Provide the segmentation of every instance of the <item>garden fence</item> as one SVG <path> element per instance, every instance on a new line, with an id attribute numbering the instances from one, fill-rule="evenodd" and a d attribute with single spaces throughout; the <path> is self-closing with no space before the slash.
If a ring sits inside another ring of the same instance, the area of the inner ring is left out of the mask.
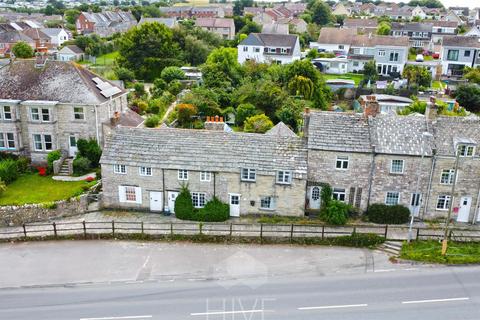
<path id="1" fill-rule="evenodd" d="M 26 224 L 19 227 L 9 227 L 0 229 L 0 240 L 15 240 L 33 238 L 50 237 L 54 238 L 70 236 L 85 237 L 99 235 L 109 235 L 113 237 L 120 235 L 131 235 L 140 234 L 154 237 L 184 235 L 190 236 L 201 235 L 252 238 L 272 238 L 281 239 L 318 238 L 322 239 L 350 235 L 354 233 L 361 234 L 375 234 L 383 237 L 387 240 L 406 240 L 408 236 L 408 226 L 402 225 L 356 225 L 340 226 L 318 225 L 283 224 L 222 223 L 171 222 L 128 222 L 122 221 L 100 222 L 78 221 L 80 222 L 61 222 Z M 458 241 L 480 241 L 480 229 L 469 228 L 451 228 L 449 232 L 450 239 Z M 443 228 L 414 227 L 412 235 L 413 240 L 442 239 L 444 232 Z"/>

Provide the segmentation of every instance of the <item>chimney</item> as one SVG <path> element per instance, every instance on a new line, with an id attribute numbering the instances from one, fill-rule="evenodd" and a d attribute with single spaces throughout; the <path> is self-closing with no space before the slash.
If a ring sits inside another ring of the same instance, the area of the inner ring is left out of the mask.
<path id="1" fill-rule="evenodd" d="M 112 127 L 116 127 L 120 120 L 120 112 L 116 111 L 115 111 L 113 116 L 110 120 L 110 122 Z"/>
<path id="2" fill-rule="evenodd" d="M 206 130 L 223 131 L 225 130 L 225 125 L 224 118 L 220 116 L 216 115 L 217 116 L 207 116 L 204 125 L 204 127 Z"/>
<path id="3" fill-rule="evenodd" d="M 309 136 L 309 128 L 310 116 L 311 116 L 309 107 L 306 107 L 304 111 L 304 119 L 303 130 L 303 134 L 304 138 L 308 138 Z"/>
<path id="4" fill-rule="evenodd" d="M 367 120 L 370 116 L 376 117 L 375 116 L 380 113 L 380 107 L 375 95 L 369 95 L 365 96 L 365 101 L 363 98 L 360 103 L 364 111 L 364 116 Z"/>
<path id="5" fill-rule="evenodd" d="M 42 68 L 46 65 L 48 58 L 47 54 L 44 52 L 37 52 L 35 59 L 35 68 Z"/>

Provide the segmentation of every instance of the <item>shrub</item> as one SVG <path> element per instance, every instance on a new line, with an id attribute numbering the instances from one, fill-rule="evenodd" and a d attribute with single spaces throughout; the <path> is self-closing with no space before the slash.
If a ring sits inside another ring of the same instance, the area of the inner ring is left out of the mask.
<path id="1" fill-rule="evenodd" d="M 229 205 L 220 201 L 218 198 L 214 197 L 214 198 L 206 203 L 205 207 L 201 209 L 194 214 L 194 220 L 200 221 L 211 222 L 221 222 L 229 219 Z"/>
<path id="2" fill-rule="evenodd" d="M 77 140 L 78 156 L 79 157 L 87 158 L 90 162 L 92 168 L 94 168 L 98 167 L 102 152 L 101 148 L 100 147 L 95 139 L 88 139 L 90 140 L 82 139 Z"/>
<path id="3" fill-rule="evenodd" d="M 62 156 L 61 151 L 59 150 L 56 150 L 49 152 L 47 156 L 47 165 L 48 163 L 47 169 L 49 173 L 52 173 L 53 171 L 53 162 L 60 159 Z"/>
<path id="4" fill-rule="evenodd" d="M 323 208 L 321 214 L 322 219 L 329 224 L 334 225 L 343 225 L 347 222 L 349 211 L 349 205 L 339 201 L 335 200 L 331 200 L 328 205 Z"/>
<path id="5" fill-rule="evenodd" d="M 332 200 L 333 193 L 330 185 L 325 183 L 326 184 L 322 184 L 321 188 L 321 192 L 320 196 L 321 198 L 321 202 L 323 206 L 327 207 Z"/>
<path id="6" fill-rule="evenodd" d="M 29 170 L 30 166 L 30 159 L 27 157 L 22 156 L 18 158 L 17 163 L 17 168 L 19 173 L 21 174 L 25 173 Z"/>
<path id="7" fill-rule="evenodd" d="M 185 74 L 183 70 L 176 66 L 170 66 L 163 69 L 160 76 L 166 83 L 169 83 L 175 80 L 180 80 L 185 79 Z"/>
<path id="8" fill-rule="evenodd" d="M 151 128 L 157 127 L 160 121 L 160 117 L 158 115 L 154 115 L 149 117 L 145 120 L 145 126 Z"/>
<path id="9" fill-rule="evenodd" d="M 12 51 L 17 58 L 23 58 L 21 59 L 30 58 L 34 56 L 34 51 L 31 46 L 27 43 L 23 41 L 19 41 L 12 47 Z"/>
<path id="10" fill-rule="evenodd" d="M 45 167 L 36 167 L 37 170 L 39 175 L 42 176 L 47 176 L 47 168 Z"/>
<path id="11" fill-rule="evenodd" d="M 247 119 L 244 123 L 244 132 L 264 133 L 271 129 L 273 127 L 273 123 L 269 118 L 269 117 L 264 114 L 259 114 L 261 115 L 257 115 L 247 118 Z"/>
<path id="12" fill-rule="evenodd" d="M 176 96 L 182 91 L 183 85 L 177 80 L 173 80 L 175 81 L 170 82 L 168 86 L 168 90 L 172 95 Z"/>
<path id="13" fill-rule="evenodd" d="M 119 80 L 128 81 L 133 81 L 135 77 L 134 72 L 126 68 L 120 67 L 115 69 L 114 70 L 114 71 Z"/>
<path id="14" fill-rule="evenodd" d="M 352 235 L 332 238 L 332 245 L 336 245 L 352 247 L 374 247 L 384 242 L 386 238 L 373 234 L 362 234 L 352 233 Z"/>
<path id="15" fill-rule="evenodd" d="M 400 205 L 389 206 L 384 204 L 373 204 L 368 207 L 367 214 L 369 221 L 382 224 L 401 224 L 409 222 L 410 212 L 407 207 Z"/>
<path id="16" fill-rule="evenodd" d="M 237 125 L 243 125 L 244 121 L 248 118 L 255 115 L 258 112 L 254 105 L 247 103 L 245 104 L 241 104 L 237 107 L 237 111 L 235 119 Z"/>
<path id="17" fill-rule="evenodd" d="M 91 165 L 91 161 L 88 158 L 84 157 L 78 156 L 74 159 L 73 164 L 73 170 L 75 174 L 85 174 L 89 172 L 90 170 Z"/>
<path id="18" fill-rule="evenodd" d="M 7 160 L 0 161 L 0 179 L 6 183 L 4 184 L 8 184 L 12 182 L 18 178 L 18 170 L 17 163 L 15 160 L 11 159 L 5 159 Z"/>
<path id="19" fill-rule="evenodd" d="M 183 220 L 191 220 L 193 215 L 193 210 L 194 210 L 190 191 L 188 189 L 186 186 L 183 186 L 180 192 L 175 201 L 175 207 L 174 205 L 175 215 L 176 217 Z"/>

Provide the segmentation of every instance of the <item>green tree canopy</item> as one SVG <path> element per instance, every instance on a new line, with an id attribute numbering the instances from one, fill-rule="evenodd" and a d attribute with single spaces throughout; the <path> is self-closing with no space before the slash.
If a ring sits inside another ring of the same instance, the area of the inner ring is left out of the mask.
<path id="1" fill-rule="evenodd" d="M 202 68 L 204 82 L 207 87 L 227 87 L 236 86 L 240 82 L 242 74 L 242 69 L 237 60 L 237 48 L 226 48 L 222 47 L 214 50 L 210 53 L 205 64 Z"/>
<path id="2" fill-rule="evenodd" d="M 430 87 L 432 79 L 432 77 L 431 73 L 426 67 L 414 65 L 407 65 L 404 69 L 402 75 L 404 78 L 408 80 L 409 86 L 415 84 L 419 86 L 428 87 Z"/>
<path id="3" fill-rule="evenodd" d="M 464 85 L 460 85 L 455 92 L 455 98 L 459 104 L 467 110 L 471 112 L 476 112 L 474 113 L 480 112 L 480 86 L 475 84 L 468 84 Z"/>
<path id="4" fill-rule="evenodd" d="M 313 22 L 317 23 L 318 25 L 323 26 L 335 21 L 335 17 L 333 16 L 330 8 L 326 3 L 321 0 L 316 0 L 311 4 L 310 9 L 311 13 L 312 11 L 312 18 Z"/>
<path id="5" fill-rule="evenodd" d="M 181 67 L 174 66 L 170 66 L 165 68 L 164 68 L 161 73 L 161 79 L 162 79 L 167 83 L 169 83 L 174 80 L 181 80 L 185 79 L 185 75 L 184 71 L 179 68 Z"/>
<path id="6" fill-rule="evenodd" d="M 264 114 L 260 114 L 247 118 L 247 119 L 244 124 L 244 132 L 264 133 L 273 127 L 273 123 L 270 119 L 269 117 Z"/>
<path id="7" fill-rule="evenodd" d="M 391 30 L 391 26 L 390 23 L 386 22 L 380 22 L 377 29 L 377 34 L 380 35 L 390 35 Z"/>
<path id="8" fill-rule="evenodd" d="M 366 83 L 369 81 L 373 82 L 374 81 L 378 78 L 378 74 L 375 60 L 372 60 L 365 63 L 363 71 L 365 84 Z"/>
<path id="9" fill-rule="evenodd" d="M 177 65 L 182 64 L 178 58 L 180 51 L 178 46 L 173 40 L 173 36 L 172 31 L 162 24 L 155 23 L 146 23 L 132 29 L 125 33 L 119 40 L 119 51 L 120 55 L 118 59 L 119 65 L 127 68 L 135 72 L 136 78 L 151 81 L 159 76 L 161 72 L 166 66 Z"/>
<path id="10" fill-rule="evenodd" d="M 15 44 L 12 48 L 12 52 L 14 53 L 15 57 L 22 58 L 30 58 L 34 56 L 34 51 L 32 47 L 27 43 L 23 41 L 20 41 Z"/>

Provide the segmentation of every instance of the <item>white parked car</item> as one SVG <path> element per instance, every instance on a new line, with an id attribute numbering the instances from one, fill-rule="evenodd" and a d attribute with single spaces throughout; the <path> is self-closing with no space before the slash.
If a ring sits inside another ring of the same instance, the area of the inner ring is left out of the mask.
<path id="1" fill-rule="evenodd" d="M 424 57 L 423 54 L 418 54 L 416 57 L 416 62 L 422 62 L 424 61 Z"/>

